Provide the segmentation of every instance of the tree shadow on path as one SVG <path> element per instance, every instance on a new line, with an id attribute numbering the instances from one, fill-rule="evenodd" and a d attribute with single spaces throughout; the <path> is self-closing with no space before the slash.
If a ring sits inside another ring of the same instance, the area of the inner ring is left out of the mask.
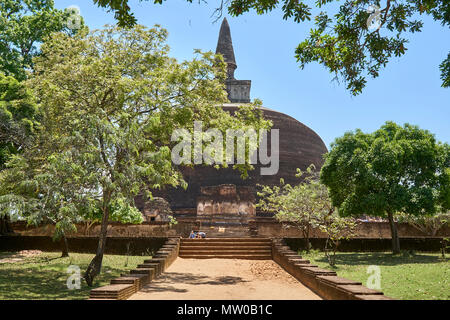
<path id="1" fill-rule="evenodd" d="M 177 284 L 192 285 L 234 285 L 240 283 L 249 282 L 240 277 L 229 276 L 211 277 L 205 275 L 201 275 L 189 273 L 169 272 L 165 272 L 161 277 L 156 280 L 152 282 L 146 287 L 140 290 L 143 292 L 147 293 L 154 292 L 180 292 L 178 293 L 188 292 L 189 290 L 175 287 Z"/>

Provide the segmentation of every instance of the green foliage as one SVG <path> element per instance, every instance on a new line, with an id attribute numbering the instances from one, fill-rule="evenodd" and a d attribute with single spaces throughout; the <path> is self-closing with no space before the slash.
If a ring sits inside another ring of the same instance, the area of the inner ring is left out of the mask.
<path id="1" fill-rule="evenodd" d="M 312 229 L 317 228 L 326 234 L 328 238 L 327 245 L 331 244 L 334 254 L 341 239 L 347 238 L 353 235 L 356 225 L 353 219 L 344 218 L 339 216 L 332 205 L 328 193 L 328 189 L 318 180 L 318 174 L 312 164 L 306 171 L 306 175 L 303 181 L 296 186 L 286 185 L 281 180 L 281 187 L 262 186 L 262 191 L 257 193 L 260 199 L 257 205 L 264 211 L 275 213 L 275 218 L 289 228 L 292 224 L 301 230 L 306 241 L 307 249 L 310 249 L 309 237 Z M 300 178 L 305 175 L 301 170 L 297 169 L 298 174 L 296 176 Z"/>
<path id="2" fill-rule="evenodd" d="M 110 215 L 109 217 L 109 221 L 116 222 L 131 224 L 141 224 L 144 220 L 142 214 L 133 204 L 128 202 L 127 199 L 121 198 L 116 199 L 112 200 L 109 206 Z M 78 210 L 78 218 L 77 220 L 91 224 L 101 222 L 103 213 L 100 201 L 94 201 L 94 202 L 83 207 Z"/>
<path id="3" fill-rule="evenodd" d="M 310 31 L 310 35 L 297 46 L 295 54 L 301 68 L 312 62 L 318 62 L 327 68 L 337 79 L 345 83 L 349 91 L 354 95 L 360 94 L 365 87 L 368 77 L 377 78 L 381 70 L 394 57 L 399 57 L 405 54 L 408 42 L 406 34 L 413 34 L 422 30 L 423 22 L 419 19 L 421 14 L 429 14 L 444 27 L 450 26 L 450 2 L 446 0 L 386 0 L 384 7 L 379 8 L 379 23 L 374 30 L 368 28 L 368 20 L 375 11 L 371 12 L 369 7 L 374 5 L 381 6 L 381 0 L 347 0 L 340 4 L 334 0 L 319 0 L 315 2 L 315 6 L 311 6 L 304 1 L 284 0 L 221 0 L 219 5 L 215 12 L 220 18 L 225 7 L 232 16 L 239 16 L 252 10 L 259 14 L 266 14 L 278 8 L 282 10 L 284 20 L 293 19 L 297 24 L 313 19 L 315 25 Z M 115 12 L 115 16 L 120 26 L 132 26 L 137 22 L 130 10 L 127 0 L 93 0 L 99 6 L 109 8 Z M 442 83 L 442 87 L 449 87 L 450 62 L 448 57 L 440 66 Z M 314 16 L 313 9 L 322 10 L 327 6 L 328 11 L 320 11 Z M 153 3 L 162 4 L 164 0 L 154 0 Z"/>
<path id="4" fill-rule="evenodd" d="M 443 227 L 449 225 L 450 221 L 450 212 L 445 213 L 438 213 L 434 215 L 425 215 L 417 216 L 400 213 L 398 216 L 398 221 L 401 222 L 407 223 L 428 236 L 436 236 L 437 232 Z"/>
<path id="5" fill-rule="evenodd" d="M 54 1 L 50 0 L 3 0 L 0 4 L 0 71 L 7 75 L 11 75 L 20 81 L 26 79 L 26 71 L 33 68 L 32 58 L 36 56 L 40 53 L 39 46 L 47 36 L 54 32 L 63 31 L 69 34 L 75 32 L 66 27 L 66 22 L 69 16 L 67 12 L 60 10 L 54 8 Z M 82 21 L 80 26 L 84 27 Z"/>
<path id="6" fill-rule="evenodd" d="M 169 223 L 169 225 L 170 227 L 174 225 L 178 224 L 178 222 L 172 215 L 168 215 Z"/>
<path id="7" fill-rule="evenodd" d="M 11 76 L 5 76 L 0 72 L 0 170 L 2 170 L 6 162 L 10 156 L 30 143 L 30 136 L 39 125 L 36 118 L 38 110 L 35 102 L 30 91 L 26 87 Z"/>
<path id="8" fill-rule="evenodd" d="M 0 172 L 0 184 L 2 191 L 0 195 L 0 212 L 4 214 L 15 215 L 22 219 L 26 219 L 29 224 L 51 224 L 55 225 L 54 239 L 58 239 L 65 234 L 72 231 L 76 231 L 75 223 L 80 221 L 80 214 L 86 205 L 86 201 L 71 184 L 70 177 L 67 171 L 61 170 L 64 161 L 54 156 L 42 157 L 42 153 L 36 151 L 38 147 L 30 146 L 21 154 L 13 155 L 7 164 L 7 168 Z"/>
<path id="9" fill-rule="evenodd" d="M 380 8 L 378 17 L 379 23 L 374 30 L 368 28 L 368 18 L 376 12 L 370 12 L 369 7 L 373 5 L 382 6 L 381 1 L 363 0 L 346 0 L 338 7 L 337 1 L 331 0 L 320 0 L 315 3 L 316 8 L 322 10 L 328 5 L 328 10 L 318 12 L 314 18 L 315 27 L 310 30 L 309 36 L 298 45 L 295 53 L 301 68 L 312 62 L 318 62 L 327 68 L 337 79 L 345 83 L 349 91 L 354 95 L 360 94 L 365 86 L 368 77 L 376 78 L 392 57 L 399 57 L 405 54 L 408 41 L 405 33 L 413 34 L 422 30 L 423 22 L 417 17 L 424 13 L 429 14 L 445 27 L 450 25 L 450 2 L 443 0 L 407 0 L 399 1 L 387 0 L 385 6 Z M 264 14 L 280 6 L 284 12 L 283 19 L 293 18 L 295 22 L 301 22 L 312 19 L 312 7 L 301 1 L 255 0 L 251 1 L 231 0 L 228 9 L 231 14 L 237 16 L 252 9 L 259 14 Z M 442 74 L 443 87 L 448 87 L 449 64 L 444 61 L 440 66 Z"/>
<path id="10" fill-rule="evenodd" d="M 348 132 L 342 137 L 336 139 L 325 159 L 325 163 L 321 171 L 321 180 L 329 189 L 333 205 L 339 208 L 339 213 L 345 216 L 356 216 L 365 214 L 385 217 L 387 213 L 393 213 L 403 212 L 414 215 L 433 214 L 442 210 L 448 210 L 450 203 L 450 187 L 449 172 L 450 156 L 448 144 L 437 142 L 434 136 L 429 132 L 408 124 L 401 127 L 392 122 L 388 122 L 372 134 L 366 134 L 359 130 L 355 132 Z"/>
<path id="11" fill-rule="evenodd" d="M 308 175 L 305 180 L 297 185 L 284 184 L 283 180 L 280 181 L 281 186 L 262 186 L 262 191 L 257 193 L 260 199 L 257 205 L 263 211 L 275 213 L 275 218 L 287 227 L 294 226 L 298 228 L 303 234 L 308 250 L 310 246 L 309 239 L 311 229 L 318 226 L 321 220 L 321 216 L 327 214 L 332 210 L 331 203 L 328 199 L 327 190 L 315 177 L 313 164 L 307 170 Z M 298 178 L 304 174 L 298 169 Z"/>
<path id="12" fill-rule="evenodd" d="M 110 11 L 114 11 L 115 17 L 118 21 L 118 26 L 123 27 L 130 27 L 134 26 L 137 22 L 137 20 L 132 12 L 130 12 L 130 8 L 128 5 L 128 0 L 93 0 L 99 7 L 106 8 Z M 156 4 L 157 0 L 155 0 Z"/>
<path id="13" fill-rule="evenodd" d="M 31 146 L 19 156 L 14 156 L 0 178 L 5 195 L 0 201 L 8 204 L 2 209 L 19 212 L 35 223 L 48 220 L 66 227 L 79 221 L 92 221 L 98 219 L 97 209 L 108 220 L 136 223 L 143 221 L 134 204 L 134 198 L 140 192 L 150 197 L 152 190 L 168 185 L 186 187 L 181 174 L 171 160 L 172 133 L 175 129 L 184 128 L 192 132 L 194 120 L 202 120 L 205 126 L 217 128 L 224 132 L 229 128 L 258 128 L 266 124 L 254 106 L 244 108 L 234 117 L 221 109 L 221 104 L 227 101 L 223 81 L 226 75 L 224 62 L 211 53 L 198 53 L 194 60 L 180 63 L 168 56 L 168 47 L 165 43 L 167 31 L 157 26 L 151 29 L 137 26 L 127 29 L 110 27 L 89 33 L 81 32 L 73 36 L 57 32 L 41 46 L 42 55 L 34 59 L 35 69 L 27 84 L 39 98 L 42 128 Z M 239 168 L 244 174 L 249 167 L 247 162 Z"/>
<path id="14" fill-rule="evenodd" d="M 142 214 L 134 205 L 129 203 L 124 199 L 118 199 L 114 200 L 111 205 L 111 212 L 110 221 L 118 221 L 124 223 L 139 224 L 144 221 Z"/>
<path id="15" fill-rule="evenodd" d="M 441 80 L 443 81 L 442 86 L 443 87 L 447 88 L 450 87 L 450 53 L 449 53 L 446 59 L 441 63 L 439 67 L 441 71 Z"/>
<path id="16" fill-rule="evenodd" d="M 319 229 L 327 235 L 327 239 L 324 250 L 330 266 L 336 266 L 336 252 L 338 249 L 339 244 L 342 239 L 348 239 L 355 234 L 356 229 L 357 225 L 356 220 L 342 217 L 336 212 L 330 212 L 329 214 L 323 215 L 321 220 L 319 224 Z"/>

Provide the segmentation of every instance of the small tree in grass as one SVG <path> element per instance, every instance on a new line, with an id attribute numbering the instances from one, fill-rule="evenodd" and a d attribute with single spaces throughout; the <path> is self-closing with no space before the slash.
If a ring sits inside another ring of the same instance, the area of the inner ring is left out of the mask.
<path id="1" fill-rule="evenodd" d="M 221 105 L 227 101 L 224 85 L 226 66 L 222 59 L 211 53 L 202 53 L 198 51 L 195 60 L 180 63 L 168 56 L 168 48 L 165 42 L 168 33 L 158 26 L 150 29 L 138 25 L 130 30 L 110 27 L 87 34 L 80 32 L 73 38 L 61 33 L 55 34 L 41 46 L 42 55 L 34 60 L 35 71 L 31 76 L 28 84 L 39 98 L 42 112 L 42 129 L 34 146 L 21 156 L 27 168 L 41 162 L 43 174 L 54 173 L 54 181 L 46 181 L 62 189 L 62 210 L 76 213 L 77 209 L 93 203 L 101 209 L 101 227 L 96 255 L 87 268 L 84 277 L 89 286 L 100 271 L 107 238 L 107 227 L 113 213 L 113 206 L 118 203 L 130 209 L 135 209 L 134 198 L 140 192 L 150 197 L 152 189 L 158 189 L 166 185 L 187 187 L 181 174 L 171 160 L 172 132 L 181 127 L 193 133 L 195 120 L 202 120 L 205 127 L 214 127 L 224 132 L 228 129 L 252 129 L 268 128 L 268 123 L 253 106 L 243 108 L 233 116 L 223 110 Z M 237 167 L 244 173 L 250 167 L 247 159 L 246 163 Z M 34 181 L 38 173 L 26 170 Z M 10 171 L 15 170 L 15 164 L 11 163 Z"/>
<path id="2" fill-rule="evenodd" d="M 66 179 L 67 177 L 62 175 L 65 171 L 60 171 L 57 159 L 51 157 L 44 161 L 38 157 L 33 158 L 35 161 L 27 161 L 28 152 L 36 149 L 29 147 L 20 155 L 13 155 L 7 164 L 7 168 L 0 173 L 0 186 L 2 187 L 4 195 L 0 197 L 0 207 L 10 214 L 14 213 L 20 217 L 26 219 L 29 224 L 37 225 L 42 224 L 50 224 L 54 225 L 55 229 L 53 236 L 53 240 L 63 240 L 62 254 L 63 258 L 69 255 L 69 251 L 66 236 L 66 234 L 72 231 L 76 231 L 75 223 L 78 221 L 78 212 L 82 204 L 73 199 L 77 197 L 71 185 Z"/>
<path id="3" fill-rule="evenodd" d="M 356 221 L 353 219 L 339 216 L 333 209 L 329 214 L 323 215 L 321 220 L 319 223 L 319 229 L 327 235 L 324 251 L 330 265 L 335 267 L 336 263 L 336 252 L 341 240 L 349 238 L 354 235 L 357 225 Z"/>
<path id="4" fill-rule="evenodd" d="M 356 223 L 354 219 L 340 217 L 337 213 L 330 200 L 327 187 L 319 181 L 318 173 L 313 164 L 304 172 L 297 169 L 297 178 L 304 176 L 304 180 L 296 186 L 286 185 L 270 187 L 271 186 L 262 186 L 262 192 L 257 193 L 261 198 L 257 205 L 265 211 L 275 212 L 275 218 L 282 223 L 288 226 L 295 225 L 302 233 L 304 238 L 307 251 L 312 247 L 309 240 L 312 229 L 316 228 L 325 233 L 327 237 L 324 250 L 330 265 L 335 266 L 335 256 L 340 240 L 348 238 L 353 235 L 356 228 Z M 330 249 L 332 252 L 331 256 L 329 253 Z"/>
<path id="5" fill-rule="evenodd" d="M 392 122 L 388 122 L 372 134 L 366 134 L 359 130 L 347 133 L 342 137 L 336 139 L 325 159 L 325 163 L 321 171 L 321 180 L 329 189 L 332 202 L 339 210 L 339 214 L 346 216 L 358 216 L 365 214 L 388 218 L 392 236 L 392 245 L 393 253 L 400 253 L 400 246 L 396 223 L 396 216 L 399 211 L 415 216 L 432 215 L 441 209 L 446 210 L 450 207 L 450 158 L 449 145 L 437 142 L 434 136 L 429 132 L 408 124 L 400 126 Z"/>
<path id="6" fill-rule="evenodd" d="M 306 169 L 306 176 L 302 182 L 295 186 L 288 185 L 281 180 L 281 186 L 262 186 L 262 191 L 258 193 L 260 199 L 257 205 L 264 211 L 275 213 L 275 218 L 285 226 L 283 227 L 289 227 L 293 225 L 301 231 L 305 240 L 306 250 L 310 251 L 311 245 L 309 240 L 312 229 L 318 226 L 321 219 L 321 215 L 328 213 L 331 209 L 331 204 L 328 199 L 326 188 L 318 181 L 314 166 L 312 165 Z M 297 177 L 304 176 L 304 172 L 297 168 Z"/>

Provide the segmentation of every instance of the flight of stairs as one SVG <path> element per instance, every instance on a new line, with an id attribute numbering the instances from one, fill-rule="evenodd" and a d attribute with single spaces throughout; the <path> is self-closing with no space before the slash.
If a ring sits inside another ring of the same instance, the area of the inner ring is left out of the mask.
<path id="1" fill-rule="evenodd" d="M 179 254 L 179 258 L 191 258 L 202 259 L 215 258 L 238 259 L 261 260 L 268 260 L 272 259 L 272 255 L 271 240 L 264 238 L 208 238 L 204 239 L 181 239 Z"/>

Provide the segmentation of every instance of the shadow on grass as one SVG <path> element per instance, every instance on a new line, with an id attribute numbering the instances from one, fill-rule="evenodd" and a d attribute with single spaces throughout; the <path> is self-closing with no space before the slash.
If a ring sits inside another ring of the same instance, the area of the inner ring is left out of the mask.
<path id="1" fill-rule="evenodd" d="M 105 267 L 102 272 L 96 279 L 93 287 L 89 287 L 83 279 L 81 279 L 81 289 L 69 290 L 67 287 L 67 280 L 70 275 L 66 269 L 72 264 L 70 259 L 57 257 L 34 257 L 34 258 L 10 264 L 0 269 L 0 299 L 29 300 L 46 299 L 50 300 L 59 299 L 87 299 L 91 289 L 109 283 L 110 279 L 114 278 L 124 272 L 124 268 Z M 88 264 L 74 262 L 73 264 L 77 264 L 81 269 L 81 277 Z"/>
<path id="2" fill-rule="evenodd" d="M 448 259 L 443 259 L 438 256 L 427 255 L 418 253 L 412 253 L 404 252 L 398 255 L 394 255 L 391 253 L 369 252 L 364 252 L 362 253 L 336 253 L 336 265 L 369 265 L 392 266 L 410 264 L 428 264 L 439 263 L 444 261 L 448 261 Z M 328 260 L 323 253 L 320 255 L 313 255 L 314 260 L 319 262 L 328 263 Z"/>

